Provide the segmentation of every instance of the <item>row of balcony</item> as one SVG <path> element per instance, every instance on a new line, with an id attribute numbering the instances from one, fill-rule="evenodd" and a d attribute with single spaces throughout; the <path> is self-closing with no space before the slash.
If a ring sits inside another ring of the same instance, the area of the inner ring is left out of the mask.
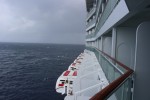
<path id="1" fill-rule="evenodd" d="M 94 27 L 96 23 L 96 19 L 95 18 L 93 19 L 89 22 L 87 23 L 86 27 L 87 27 L 86 31 Z"/>
<path id="2" fill-rule="evenodd" d="M 96 32 L 97 33 L 103 25 L 108 18 L 111 13 L 117 4 L 119 0 L 109 0 L 106 5 L 102 14 L 99 20 L 99 23 L 97 25 L 95 33 Z"/>
<path id="3" fill-rule="evenodd" d="M 88 21 L 90 17 L 94 14 L 96 10 L 96 6 L 94 6 L 87 15 L 87 19 L 86 20 Z"/>
<path id="4" fill-rule="evenodd" d="M 95 17 L 99 17 L 95 19 L 98 19 L 96 20 L 95 21 L 96 24 L 94 25 L 96 25 L 95 30 L 95 32 L 86 37 L 87 39 L 90 38 L 95 37 L 98 32 L 104 24 L 108 18 L 110 14 L 111 14 L 113 10 L 116 6 L 118 4 L 119 0 L 109 0 L 105 3 L 107 4 L 104 4 L 105 6 L 103 12 L 100 12 L 97 10 L 96 15 L 100 15 Z M 90 24 L 87 25 L 87 29 L 91 27 L 88 27 L 93 24 L 88 23 Z M 98 6 L 99 8 L 96 9 L 101 9 L 102 4 L 97 4 L 100 5 L 101 5 L 100 7 L 99 6 Z M 102 3 L 103 2 L 99 2 L 97 3 Z"/>

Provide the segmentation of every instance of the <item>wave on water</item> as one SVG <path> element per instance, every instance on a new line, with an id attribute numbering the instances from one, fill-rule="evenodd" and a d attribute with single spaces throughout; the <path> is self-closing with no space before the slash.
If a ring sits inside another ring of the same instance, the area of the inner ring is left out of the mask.
<path id="1" fill-rule="evenodd" d="M 55 85 L 56 81 L 59 76 L 74 60 L 79 54 L 83 51 L 84 47 L 83 45 L 64 45 L 44 44 L 30 44 L 10 43 L 0 43 L 0 100 L 63 100 L 64 98 L 65 97 L 60 94 L 56 93 L 55 89 Z"/>

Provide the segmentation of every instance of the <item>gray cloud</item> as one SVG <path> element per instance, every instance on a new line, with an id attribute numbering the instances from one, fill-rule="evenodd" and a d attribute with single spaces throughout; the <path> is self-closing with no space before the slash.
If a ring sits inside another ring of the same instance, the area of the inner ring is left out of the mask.
<path id="1" fill-rule="evenodd" d="M 0 0 L 0 41 L 15 42 L 32 42 L 61 43 L 84 43 L 85 29 L 85 0 Z"/>

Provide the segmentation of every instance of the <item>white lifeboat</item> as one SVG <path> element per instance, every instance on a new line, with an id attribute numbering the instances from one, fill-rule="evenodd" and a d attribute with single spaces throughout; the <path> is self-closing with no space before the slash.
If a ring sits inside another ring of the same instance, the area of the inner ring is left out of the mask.
<path id="1" fill-rule="evenodd" d="M 56 83 L 56 90 L 58 93 L 65 94 L 70 94 L 71 96 L 72 93 L 73 81 L 77 76 L 77 71 L 67 70 L 68 71 L 64 71 L 60 77 L 58 79 Z"/>
<path id="2" fill-rule="evenodd" d="M 68 70 L 74 70 L 72 71 L 78 70 L 80 66 L 79 65 L 81 64 L 77 63 L 72 63 L 68 68 Z"/>

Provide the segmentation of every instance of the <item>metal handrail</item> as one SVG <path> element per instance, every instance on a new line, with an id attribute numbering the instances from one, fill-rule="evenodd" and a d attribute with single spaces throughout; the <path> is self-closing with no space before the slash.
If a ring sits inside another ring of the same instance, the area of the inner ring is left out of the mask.
<path id="1" fill-rule="evenodd" d="M 87 26 L 86 24 L 87 30 L 91 25 L 95 24 L 96 20 L 95 18 L 93 19 L 89 22 L 88 22 Z"/>
<path id="2" fill-rule="evenodd" d="M 88 21 L 90 17 L 95 13 L 96 9 L 96 7 L 94 6 L 87 15 L 87 19 Z"/>
<path id="3" fill-rule="evenodd" d="M 134 71 L 125 65 L 113 58 L 104 52 L 94 47 L 91 48 L 93 48 L 100 52 L 107 57 L 119 65 L 123 68 L 126 69 L 126 72 L 123 74 L 118 78 L 111 83 L 99 92 L 93 96 L 90 100 L 105 100 L 118 88 L 119 88 L 120 85 L 133 74 Z"/>

